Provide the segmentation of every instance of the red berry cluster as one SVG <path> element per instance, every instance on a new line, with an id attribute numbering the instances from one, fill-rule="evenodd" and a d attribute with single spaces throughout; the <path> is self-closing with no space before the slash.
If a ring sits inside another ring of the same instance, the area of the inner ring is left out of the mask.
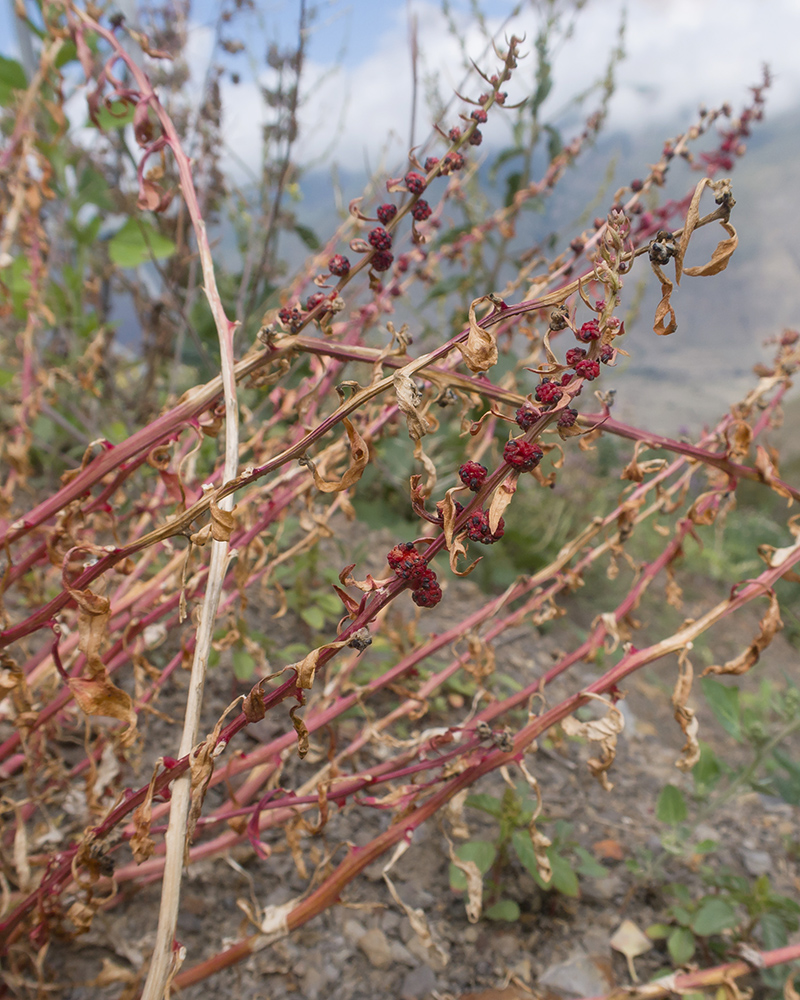
<path id="1" fill-rule="evenodd" d="M 525 403 L 515 411 L 515 420 L 518 426 L 524 431 L 529 430 L 540 416 L 540 412 L 528 403 Z"/>
<path id="2" fill-rule="evenodd" d="M 424 168 L 427 173 L 431 172 L 439 163 L 439 158 L 437 157 L 431 156 L 425 159 Z"/>
<path id="3" fill-rule="evenodd" d="M 586 357 L 587 351 L 582 348 L 571 348 L 566 353 L 566 363 L 571 366 L 575 365 L 579 361 Z"/>
<path id="4" fill-rule="evenodd" d="M 535 395 L 537 400 L 546 405 L 556 404 L 562 397 L 563 394 L 557 383 L 545 378 L 535 389 Z"/>
<path id="5" fill-rule="evenodd" d="M 611 344 L 606 344 L 602 346 L 599 357 L 600 361 L 605 364 L 609 364 L 614 357 L 616 352 L 615 351 Z"/>
<path id="6" fill-rule="evenodd" d="M 297 307 L 283 307 L 278 314 L 279 319 L 290 331 L 294 332 L 302 326 L 302 315 L 300 311 Z"/>
<path id="7" fill-rule="evenodd" d="M 420 194 L 426 188 L 426 182 L 424 177 L 417 172 L 411 171 L 404 176 L 405 184 L 408 191 L 412 194 Z"/>
<path id="8" fill-rule="evenodd" d="M 389 224 L 396 215 L 397 213 L 397 206 L 390 203 L 386 203 L 379 206 L 377 210 L 377 216 L 379 220 L 384 226 Z"/>
<path id="9" fill-rule="evenodd" d="M 394 259 L 392 254 L 388 251 L 376 251 L 371 260 L 370 265 L 373 270 L 379 272 L 383 272 L 389 269 Z"/>
<path id="10" fill-rule="evenodd" d="M 543 456 L 543 451 L 537 444 L 520 439 L 510 439 L 504 447 L 504 459 L 508 464 L 522 472 L 530 471 L 538 465 Z"/>
<path id="11" fill-rule="evenodd" d="M 441 601 L 442 591 L 436 579 L 435 572 L 427 566 L 422 555 L 417 551 L 413 542 L 405 542 L 397 544 L 387 555 L 387 561 L 397 576 L 404 580 L 408 580 L 413 584 L 412 599 L 419 607 L 433 607 Z"/>
<path id="12" fill-rule="evenodd" d="M 488 117 L 487 113 L 483 108 L 479 108 L 472 111 L 470 117 L 477 122 L 481 124 L 485 123 Z"/>
<path id="13" fill-rule="evenodd" d="M 599 321 L 595 318 L 584 323 L 576 334 L 577 339 L 584 343 L 589 343 L 600 338 Z"/>
<path id="14" fill-rule="evenodd" d="M 487 468 L 479 463 L 468 461 L 460 466 L 459 470 L 459 476 L 463 484 L 476 493 L 483 484 L 487 475 Z"/>
<path id="15" fill-rule="evenodd" d="M 578 416 L 578 411 L 572 408 L 565 408 L 560 414 L 557 422 L 558 426 L 566 428 L 574 425 Z"/>
<path id="16" fill-rule="evenodd" d="M 475 128 L 471 135 L 470 134 L 469 143 L 471 145 L 478 146 L 482 144 L 483 136 L 479 128 Z"/>
<path id="17" fill-rule="evenodd" d="M 591 381 L 598 377 L 600 372 L 600 363 L 595 360 L 585 359 L 580 361 L 574 366 L 576 374 L 584 378 L 588 381 Z"/>
<path id="18" fill-rule="evenodd" d="M 331 274 L 338 276 L 343 276 L 348 274 L 351 266 L 349 260 L 341 254 L 336 254 L 328 261 L 328 268 Z"/>
<path id="19" fill-rule="evenodd" d="M 383 251 L 387 251 L 391 249 L 392 245 L 392 236 L 382 227 L 375 227 L 368 235 L 368 241 L 376 250 Z"/>
<path id="20" fill-rule="evenodd" d="M 444 158 L 442 162 L 441 175 L 448 175 L 463 168 L 465 161 L 463 155 L 457 152 L 449 152 Z"/>
<path id="21" fill-rule="evenodd" d="M 496 531 L 492 533 L 489 522 L 489 514 L 488 510 L 477 511 L 468 517 L 466 524 L 468 537 L 471 541 L 483 544 L 492 544 L 503 537 L 505 524 L 504 519 L 500 518 Z"/>
<path id="22" fill-rule="evenodd" d="M 427 201 L 423 199 L 419 199 L 413 206 L 411 210 L 411 214 L 414 219 L 419 222 L 423 221 L 429 218 L 432 213 L 432 210 Z"/>
<path id="23" fill-rule="evenodd" d="M 326 300 L 326 294 L 319 292 L 310 295 L 306 302 L 306 309 L 309 313 Z"/>

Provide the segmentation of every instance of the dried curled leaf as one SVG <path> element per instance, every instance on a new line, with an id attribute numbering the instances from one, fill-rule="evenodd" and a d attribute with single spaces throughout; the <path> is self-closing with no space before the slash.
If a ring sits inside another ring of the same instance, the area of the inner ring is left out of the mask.
<path id="1" fill-rule="evenodd" d="M 654 947 L 653 941 L 649 938 L 630 920 L 626 918 L 609 940 L 610 946 L 625 956 L 627 961 L 629 973 L 633 982 L 639 981 L 633 962 L 634 958 L 647 952 Z"/>
<path id="2" fill-rule="evenodd" d="M 348 418 L 344 416 L 343 421 L 348 436 L 351 460 L 348 468 L 340 480 L 328 481 L 321 476 L 313 463 L 306 461 L 312 471 L 317 489 L 324 493 L 340 492 L 347 489 L 360 479 L 369 461 L 369 448 L 362 436 L 356 431 L 352 423 Z"/>
<path id="3" fill-rule="evenodd" d="M 674 333 L 677 328 L 677 320 L 675 312 L 671 305 L 670 298 L 674 287 L 672 282 L 668 279 L 658 264 L 652 263 L 652 269 L 661 284 L 661 293 L 662 297 L 656 309 L 653 328 L 655 333 L 660 336 L 666 336 Z M 664 323 L 667 316 L 669 321 Z"/>
<path id="4" fill-rule="evenodd" d="M 729 235 L 718 243 L 709 262 L 703 265 L 686 268 L 683 264 L 689 243 L 700 219 L 699 205 L 704 189 L 708 186 L 716 195 L 718 203 L 722 203 L 723 197 L 728 205 L 732 208 L 733 202 L 730 190 L 730 179 L 713 180 L 705 176 L 696 186 L 690 205 L 678 248 L 675 256 L 676 280 L 679 285 L 682 273 L 691 276 L 709 276 L 719 273 L 725 269 L 738 244 L 738 237 L 734 229 L 727 220 L 719 220 L 722 226 Z"/>
<path id="5" fill-rule="evenodd" d="M 325 644 L 309 652 L 303 660 L 294 665 L 297 672 L 297 686 L 304 689 L 310 689 L 313 684 L 315 674 L 320 656 L 326 650 L 337 650 L 342 648 L 347 645 L 347 641 L 338 641 Z"/>
<path id="6" fill-rule="evenodd" d="M 652 448 L 652 445 L 648 442 L 640 440 L 636 442 L 633 456 L 630 462 L 620 475 L 620 479 L 629 480 L 633 482 L 640 483 L 644 480 L 644 475 L 663 469 L 667 464 L 666 459 L 653 459 L 640 463 L 638 457 L 640 450 Z"/>
<path id="7" fill-rule="evenodd" d="M 297 705 L 289 709 L 292 723 L 297 735 L 297 740 L 298 756 L 302 759 L 307 755 L 309 748 L 309 737 L 308 730 L 303 720 L 295 714 L 298 709 Z"/>
<path id="8" fill-rule="evenodd" d="M 457 345 L 469 369 L 474 373 L 484 372 L 495 365 L 498 359 L 498 351 L 494 335 L 479 324 L 476 318 L 476 308 L 487 302 L 493 312 L 495 305 L 492 296 L 483 296 L 472 301 L 469 310 L 469 333 L 466 341 Z"/>
<path id="9" fill-rule="evenodd" d="M 393 381 L 398 407 L 406 417 L 409 434 L 413 441 L 417 441 L 429 431 L 429 423 L 421 408 L 421 396 L 417 385 L 404 368 L 394 372 Z"/>
<path id="10" fill-rule="evenodd" d="M 691 691 L 693 678 L 693 667 L 687 656 L 691 643 L 683 651 L 679 659 L 679 675 L 671 698 L 674 711 L 674 717 L 679 724 L 686 739 L 680 758 L 675 762 L 678 768 L 685 771 L 691 770 L 700 758 L 700 749 L 698 739 L 699 724 L 694 711 L 686 705 Z"/>
<path id="11" fill-rule="evenodd" d="M 616 751 L 617 736 L 623 730 L 625 722 L 624 717 L 619 709 L 604 698 L 590 692 L 585 692 L 584 696 L 598 701 L 607 706 L 608 714 L 601 719 L 581 722 L 571 716 L 563 720 L 562 727 L 566 734 L 600 743 L 601 759 L 589 759 L 588 765 L 591 772 L 607 792 L 614 787 L 607 777 L 607 772 L 614 760 Z"/>
<path id="12" fill-rule="evenodd" d="M 536 822 L 542 810 L 543 806 L 541 791 L 538 781 L 522 760 L 517 761 L 517 765 L 523 774 L 529 786 L 536 796 L 536 805 L 533 811 L 528 827 L 528 831 L 537 865 L 537 871 L 542 881 L 549 884 L 552 879 L 552 866 L 547 852 L 552 845 L 552 841 L 536 827 Z"/>
<path id="13" fill-rule="evenodd" d="M 774 591 L 769 590 L 770 605 L 759 623 L 759 634 L 744 652 L 734 659 L 721 666 L 713 665 L 706 668 L 701 676 L 726 674 L 739 675 L 743 674 L 750 670 L 758 660 L 762 651 L 772 642 L 778 630 L 784 626 L 780 616 L 780 607 Z"/>
<path id="14" fill-rule="evenodd" d="M 455 867 L 461 871 L 465 878 L 467 885 L 467 902 L 465 908 L 469 923 L 478 923 L 482 912 L 483 880 L 482 875 L 476 863 L 471 860 L 462 860 L 456 853 L 452 843 L 448 838 L 449 857 Z"/>
<path id="15" fill-rule="evenodd" d="M 152 814 L 152 803 L 156 779 L 163 763 L 163 758 L 159 758 L 155 765 L 144 801 L 137 807 L 132 816 L 134 832 L 130 840 L 130 846 L 136 863 L 140 864 L 152 855 L 155 849 L 155 844 L 150 834 L 150 830 Z"/>
<path id="16" fill-rule="evenodd" d="M 519 472 L 511 472 L 496 489 L 493 493 L 489 508 L 489 527 L 492 532 L 496 531 L 503 513 L 510 504 L 516 491 L 519 477 Z"/>
<path id="17" fill-rule="evenodd" d="M 793 498 L 791 491 L 779 481 L 779 476 L 775 456 L 770 454 L 763 446 L 758 445 L 755 466 L 761 481 L 770 486 L 770 488 L 781 496 L 788 499 L 788 506 L 792 506 Z"/>

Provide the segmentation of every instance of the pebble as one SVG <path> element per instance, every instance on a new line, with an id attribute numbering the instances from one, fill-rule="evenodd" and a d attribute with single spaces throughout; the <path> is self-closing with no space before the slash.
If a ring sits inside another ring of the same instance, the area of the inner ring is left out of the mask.
<path id="1" fill-rule="evenodd" d="M 575 952 L 566 960 L 551 966 L 538 978 L 539 986 L 547 986 L 550 991 L 567 996 L 576 997 L 591 997 L 606 994 L 613 985 L 603 973 L 594 958 L 581 950 Z"/>
<path id="2" fill-rule="evenodd" d="M 360 939 L 366 933 L 366 929 L 361 923 L 351 918 L 345 921 L 343 929 L 343 933 L 347 941 L 354 945 L 356 945 Z"/>
<path id="3" fill-rule="evenodd" d="M 422 964 L 405 975 L 400 991 L 400 1000 L 417 1000 L 421 998 L 428 997 L 436 986 L 436 977 L 432 969 L 428 965 Z"/>
<path id="4" fill-rule="evenodd" d="M 757 850 L 748 850 L 746 849 L 742 851 L 742 857 L 745 868 L 751 876 L 757 877 L 770 872 L 773 867 L 772 860 L 768 852 Z"/>
<path id="5" fill-rule="evenodd" d="M 372 928 L 364 933 L 358 940 L 357 945 L 363 952 L 372 966 L 376 968 L 385 968 L 393 963 L 392 949 L 385 934 L 379 928 Z"/>
<path id="6" fill-rule="evenodd" d="M 325 973 L 312 964 L 306 971 L 302 977 L 303 989 L 303 996 L 309 1000 L 315 1000 L 326 988 L 328 984 L 328 979 Z"/>

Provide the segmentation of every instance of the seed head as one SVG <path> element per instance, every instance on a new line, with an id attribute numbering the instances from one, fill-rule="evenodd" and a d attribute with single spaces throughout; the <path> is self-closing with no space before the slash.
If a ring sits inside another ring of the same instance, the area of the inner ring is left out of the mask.
<path id="1" fill-rule="evenodd" d="M 432 211 L 427 201 L 423 199 L 419 199 L 410 211 L 414 219 L 419 222 L 423 221 L 429 218 L 432 213 Z"/>
<path id="2" fill-rule="evenodd" d="M 397 215 L 397 206 L 390 203 L 386 203 L 379 206 L 377 210 L 377 215 L 379 220 L 384 226 L 389 224 L 390 221 Z"/>
<path id="3" fill-rule="evenodd" d="M 504 448 L 504 459 L 511 466 L 523 472 L 530 471 L 538 465 L 543 456 L 543 451 L 537 444 L 520 439 L 512 439 L 507 442 Z"/>
<path id="4" fill-rule="evenodd" d="M 517 409 L 515 416 L 515 420 L 518 426 L 524 431 L 529 430 L 540 416 L 540 412 L 527 402 Z"/>
<path id="5" fill-rule="evenodd" d="M 584 378 L 588 381 L 592 381 L 599 376 L 600 368 L 599 362 L 595 360 L 584 359 L 575 365 L 575 370 L 576 374 Z"/>
<path id="6" fill-rule="evenodd" d="M 546 378 L 536 387 L 535 392 L 536 399 L 540 402 L 546 405 L 550 405 L 556 403 L 561 399 L 563 394 L 557 383 L 553 382 Z"/>
<path id="7" fill-rule="evenodd" d="M 387 251 L 391 249 L 392 245 L 392 236 L 382 227 L 375 227 L 368 235 L 368 240 L 370 244 L 378 250 L 383 251 Z"/>
<path id="8" fill-rule="evenodd" d="M 404 179 L 406 187 L 411 194 L 419 194 L 425 189 L 426 185 L 425 179 L 421 174 L 412 171 L 406 174 Z"/>
<path id="9" fill-rule="evenodd" d="M 336 254 L 329 260 L 328 265 L 330 273 L 336 276 L 343 276 L 349 273 L 350 265 L 349 259 L 340 254 Z"/>
<path id="10" fill-rule="evenodd" d="M 579 361 L 586 357 L 586 350 L 582 348 L 571 348 L 566 353 L 565 359 L 567 364 L 571 366 L 575 365 Z"/>
<path id="11" fill-rule="evenodd" d="M 377 272 L 386 272 L 391 266 L 394 259 L 392 253 L 388 251 L 376 251 L 371 260 L 370 265 L 373 270 Z"/>
<path id="12" fill-rule="evenodd" d="M 595 318 L 584 323 L 576 335 L 579 340 L 584 343 L 589 343 L 600 338 L 599 321 Z"/>
<path id="13" fill-rule="evenodd" d="M 459 467 L 459 476 L 463 484 L 476 493 L 483 484 L 487 475 L 487 468 L 479 463 L 468 461 Z"/>

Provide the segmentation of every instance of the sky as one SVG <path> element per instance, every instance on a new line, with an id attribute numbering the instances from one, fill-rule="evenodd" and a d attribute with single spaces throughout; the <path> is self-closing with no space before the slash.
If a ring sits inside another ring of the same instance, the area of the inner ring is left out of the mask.
<path id="1" fill-rule="evenodd" d="M 548 107 L 557 112 L 576 93 L 594 84 L 603 74 L 624 13 L 626 56 L 617 71 L 617 89 L 611 104 L 608 128 L 630 130 L 688 119 L 701 100 L 711 107 L 726 100 L 740 106 L 767 61 L 775 75 L 768 111 L 773 115 L 800 106 L 800 61 L 796 54 L 800 33 L 800 0 L 591 0 L 575 19 L 573 36 L 559 43 L 555 56 L 555 85 Z M 419 49 L 418 74 L 420 81 L 415 142 L 423 141 L 432 125 L 424 91 L 435 87 L 446 101 L 456 89 L 478 96 L 480 83 L 466 78 L 459 46 L 447 29 L 441 3 L 424 0 L 306 0 L 315 13 L 310 30 L 301 121 L 306 135 L 299 158 L 307 165 L 337 163 L 345 169 L 359 170 L 388 158 L 401 160 L 409 146 L 411 111 L 410 24 L 416 23 Z M 241 72 L 243 83 L 222 83 L 229 170 L 236 174 L 256 171 L 260 158 L 260 126 L 266 119 L 258 83 L 269 83 L 271 71 L 263 63 L 269 41 L 289 46 L 296 37 L 300 0 L 254 0 L 254 11 L 239 21 L 239 36 L 253 54 L 231 57 L 227 63 Z M 525 35 L 529 51 L 540 28 L 542 2 L 513 3 L 508 0 L 478 0 L 489 33 Z M 214 26 L 221 5 L 215 0 L 196 0 L 192 3 L 189 60 L 197 92 L 211 57 Z M 467 52 L 482 68 L 493 69 L 497 58 L 487 51 L 487 39 L 471 9 L 476 0 L 448 0 L 452 18 L 462 34 Z M 13 0 L 0 0 L 0 52 L 16 54 L 17 44 L 11 21 Z M 523 61 L 509 88 L 510 100 L 530 94 L 534 58 Z M 503 142 L 504 123 L 495 117 L 484 130 L 488 144 Z M 136 10 L 136 0 L 116 0 L 119 8 Z M 555 8 L 569 11 L 571 4 L 563 0 Z"/>

